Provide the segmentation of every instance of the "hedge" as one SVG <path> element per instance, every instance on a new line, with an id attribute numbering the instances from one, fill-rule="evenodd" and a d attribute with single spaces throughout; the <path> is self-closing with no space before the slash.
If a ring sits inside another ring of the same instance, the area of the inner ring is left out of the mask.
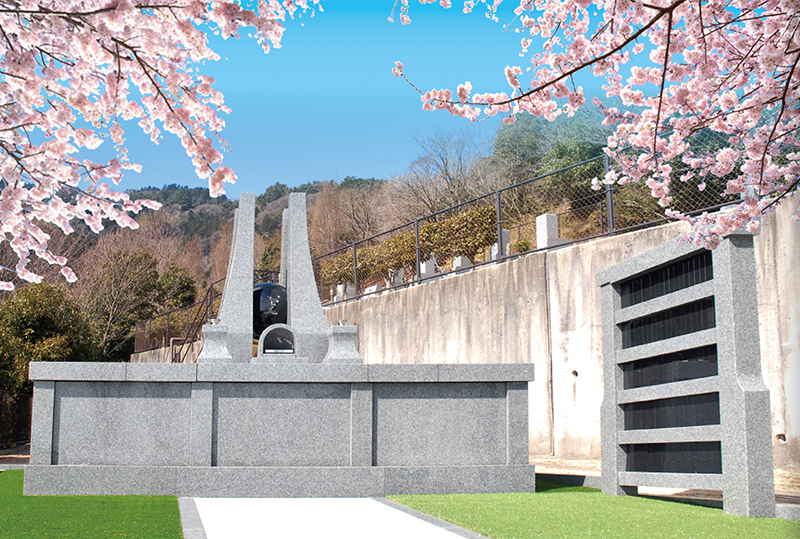
<path id="1" fill-rule="evenodd" d="M 481 250 L 495 243 L 497 239 L 495 211 L 494 206 L 485 206 L 471 209 L 440 222 L 431 223 L 420 227 L 420 256 L 425 260 L 433 253 L 442 261 L 465 255 L 472 261 Z M 402 268 L 415 272 L 416 260 L 415 234 L 410 231 L 395 236 L 373 247 L 357 249 L 358 269 L 358 278 L 361 283 L 372 277 L 381 276 L 388 281 L 391 277 L 390 271 Z M 353 259 L 352 250 L 347 249 L 321 266 L 321 281 L 324 286 L 333 286 L 339 283 L 353 282 Z"/>

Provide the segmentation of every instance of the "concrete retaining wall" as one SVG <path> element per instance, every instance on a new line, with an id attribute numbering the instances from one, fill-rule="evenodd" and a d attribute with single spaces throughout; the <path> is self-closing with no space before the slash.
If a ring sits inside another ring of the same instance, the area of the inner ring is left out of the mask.
<path id="1" fill-rule="evenodd" d="M 202 339 L 188 344 L 174 345 L 172 355 L 169 347 L 164 347 L 137 353 L 131 355 L 130 362 L 135 363 L 171 363 L 173 358 L 173 353 L 176 358 L 183 357 L 183 363 L 194 363 L 202 348 Z"/>
<path id="2" fill-rule="evenodd" d="M 494 266 L 490 266 L 325 309 L 329 324 L 341 319 L 358 326 L 358 350 L 368 363 L 533 363 L 536 367 L 536 381 L 530 384 L 530 454 L 600 459 L 600 411 L 603 395 L 602 318 L 599 287 L 595 285 L 596 272 L 676 239 L 686 227 L 680 222 L 536 253 Z M 762 375 L 770 391 L 775 467 L 800 468 L 800 259 L 800 225 L 788 219 L 800 202 L 797 194 L 764 220 L 761 234 L 755 238 L 762 365 Z"/>

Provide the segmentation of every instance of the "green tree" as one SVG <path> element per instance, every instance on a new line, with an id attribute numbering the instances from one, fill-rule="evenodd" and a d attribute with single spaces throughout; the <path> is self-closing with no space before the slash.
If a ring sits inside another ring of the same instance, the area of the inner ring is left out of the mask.
<path id="1" fill-rule="evenodd" d="M 27 378 L 30 361 L 94 361 L 98 351 L 89 320 L 77 301 L 61 286 L 46 283 L 24 286 L 17 293 L 0 304 L 0 388 L 12 392 L 29 391 L 32 385 Z"/>
<path id="2" fill-rule="evenodd" d="M 257 227 L 257 231 L 264 236 L 270 236 L 281 230 L 282 220 L 282 213 L 272 214 L 265 214 L 260 223 Z"/>
<path id="3" fill-rule="evenodd" d="M 158 287 L 156 300 L 158 311 L 165 312 L 192 305 L 196 301 L 197 291 L 195 281 L 191 274 L 186 268 L 171 263 L 167 270 L 158 276 L 157 287 Z"/>
<path id="4" fill-rule="evenodd" d="M 381 186 L 386 184 L 386 180 L 371 178 L 359 178 L 351 176 L 346 176 L 338 186 L 343 189 L 354 188 L 369 188 L 373 186 Z"/>
<path id="5" fill-rule="evenodd" d="M 569 166 L 602 154 L 612 129 L 602 125 L 602 115 L 587 112 L 571 117 L 562 116 L 552 122 L 540 117 L 520 115 L 514 124 L 502 125 L 497 132 L 494 148 L 494 155 L 502 161 L 512 183 L 516 183 Z"/>
<path id="6" fill-rule="evenodd" d="M 258 267 L 259 270 L 274 271 L 280 271 L 281 253 L 281 238 L 277 237 L 270 240 L 266 245 L 261 255 Z"/>
<path id="7" fill-rule="evenodd" d="M 285 184 L 278 182 L 267 188 L 265 192 L 257 197 L 257 203 L 259 206 L 279 199 L 289 194 L 289 188 Z"/>
<path id="8" fill-rule="evenodd" d="M 324 187 L 329 182 L 325 181 L 315 181 L 302 184 L 296 187 L 291 188 L 289 192 L 296 193 L 303 193 L 312 194 L 319 193 Z"/>
<path id="9" fill-rule="evenodd" d="M 565 216 L 565 222 L 575 220 L 582 226 L 596 227 L 601 221 L 599 217 L 586 223 L 587 214 L 592 212 L 594 207 L 603 202 L 604 193 L 592 190 L 592 178 L 604 176 L 603 160 L 596 160 L 568 170 L 563 169 L 602 155 L 611 129 L 602 125 L 602 115 L 588 112 L 569 117 L 563 116 L 552 122 L 540 117 L 521 115 L 515 124 L 501 126 L 497 132 L 494 149 L 495 161 L 513 185 L 537 177 L 541 177 L 536 181 L 506 192 L 504 196 L 505 216 L 509 223 L 530 221 L 533 216 L 544 213 L 556 213 Z M 571 224 L 562 231 L 570 237 L 576 225 Z"/>
<path id="10" fill-rule="evenodd" d="M 502 125 L 497 131 L 494 146 L 494 155 L 499 158 L 510 183 L 519 183 L 535 176 L 538 164 L 547 153 L 550 146 L 550 123 L 545 118 L 528 115 L 520 115 L 514 124 Z"/>

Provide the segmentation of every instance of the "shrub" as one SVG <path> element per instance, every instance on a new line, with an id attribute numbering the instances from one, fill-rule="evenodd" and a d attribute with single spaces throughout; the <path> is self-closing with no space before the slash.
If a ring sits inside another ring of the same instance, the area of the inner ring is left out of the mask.
<path id="1" fill-rule="evenodd" d="M 480 251 L 496 242 L 497 235 L 496 230 L 495 208 L 491 206 L 484 206 L 465 211 L 443 221 L 431 223 L 420 227 L 420 255 L 424 260 L 434 253 L 443 261 L 458 256 L 465 256 L 473 260 Z M 389 281 L 391 271 L 400 268 L 415 269 L 416 261 L 415 237 L 413 232 L 406 232 L 395 236 L 373 247 L 357 249 L 359 282 L 379 275 Z M 353 268 L 352 253 L 348 250 L 325 263 L 321 268 L 322 285 L 332 286 L 338 283 L 353 282 Z"/>
<path id="2" fill-rule="evenodd" d="M 521 239 L 511 244 L 511 248 L 514 253 L 523 253 L 531 250 L 531 242 L 526 239 Z"/>

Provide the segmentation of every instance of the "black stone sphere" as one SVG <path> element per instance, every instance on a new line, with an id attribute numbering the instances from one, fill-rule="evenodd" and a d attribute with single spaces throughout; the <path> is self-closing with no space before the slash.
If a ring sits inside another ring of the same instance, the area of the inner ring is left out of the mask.
<path id="1" fill-rule="evenodd" d="M 271 325 L 280 323 L 285 324 L 287 320 L 287 297 L 285 288 L 275 283 L 259 283 L 254 285 L 253 290 L 253 339 L 259 339 L 262 332 Z"/>

